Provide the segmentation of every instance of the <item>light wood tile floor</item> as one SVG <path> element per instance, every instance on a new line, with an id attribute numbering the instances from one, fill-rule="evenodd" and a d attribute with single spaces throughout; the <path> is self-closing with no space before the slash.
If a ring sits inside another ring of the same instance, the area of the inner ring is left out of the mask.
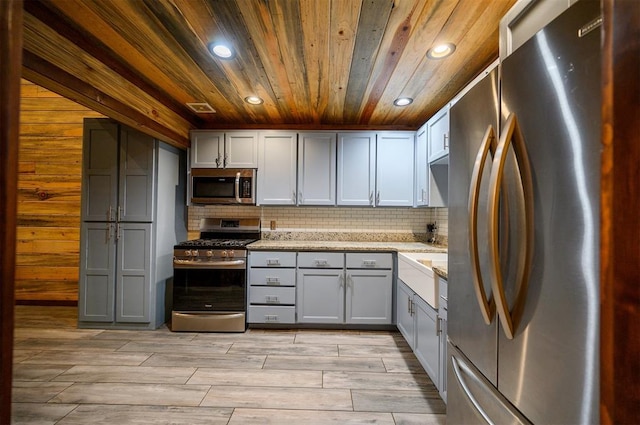
<path id="1" fill-rule="evenodd" d="M 398 332 L 305 330 L 252 330 L 237 334 L 193 333 L 173 333 L 165 327 L 154 331 L 76 330 L 77 309 L 68 307 L 16 306 L 12 424 L 214 424 L 237 425 L 270 424 L 336 424 L 441 425 L 445 423 L 445 406 L 433 384 L 423 370 Z"/>

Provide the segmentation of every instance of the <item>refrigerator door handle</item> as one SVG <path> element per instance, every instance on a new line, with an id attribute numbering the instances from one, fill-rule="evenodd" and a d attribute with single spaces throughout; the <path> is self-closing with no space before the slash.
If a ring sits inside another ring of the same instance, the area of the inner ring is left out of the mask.
<path id="1" fill-rule="evenodd" d="M 476 157 L 471 179 L 468 208 L 469 226 L 469 250 L 474 289 L 477 301 L 484 320 L 487 325 L 491 324 L 495 315 L 495 302 L 493 296 L 489 300 L 485 291 L 479 262 L 478 241 L 477 233 L 478 229 L 478 206 L 480 194 L 481 179 L 488 153 L 491 152 L 492 156 L 495 156 L 496 144 L 496 136 L 493 126 L 489 125 L 486 131 Z"/>
<path id="2" fill-rule="evenodd" d="M 533 251 L 533 208 L 532 177 L 524 140 L 516 116 L 512 112 L 507 119 L 503 129 L 493 162 L 490 179 L 488 216 L 489 222 L 489 247 L 491 284 L 498 314 L 504 333 L 508 339 L 513 339 L 520 318 L 523 311 L 532 261 Z M 512 142 L 520 174 L 524 199 L 524 209 L 518 212 L 524 215 L 525 230 L 524 249 L 518 259 L 516 297 L 512 310 L 509 310 L 500 266 L 499 249 L 499 208 L 500 188 L 503 182 L 505 164 L 507 157 L 507 153 Z"/>

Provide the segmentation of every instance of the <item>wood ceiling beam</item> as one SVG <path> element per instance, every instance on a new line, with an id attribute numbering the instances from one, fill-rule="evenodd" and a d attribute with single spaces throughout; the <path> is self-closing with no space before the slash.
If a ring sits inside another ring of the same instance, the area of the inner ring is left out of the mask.
<path id="1" fill-rule="evenodd" d="M 57 9 L 52 3 L 30 0 L 26 0 L 24 4 L 25 11 L 47 25 L 56 32 L 110 68 L 125 79 L 151 96 L 156 99 L 195 128 L 201 127 L 203 121 L 184 105 L 177 102 L 161 89 L 137 73 L 119 56 L 102 41 L 88 32 L 67 19 L 65 15 Z"/>
<path id="2" fill-rule="evenodd" d="M 175 146 L 179 148 L 184 149 L 190 146 L 188 135 L 181 134 L 161 124 L 128 105 L 114 98 L 41 58 L 26 49 L 23 53 L 23 77 L 56 93 L 91 109 Z"/>

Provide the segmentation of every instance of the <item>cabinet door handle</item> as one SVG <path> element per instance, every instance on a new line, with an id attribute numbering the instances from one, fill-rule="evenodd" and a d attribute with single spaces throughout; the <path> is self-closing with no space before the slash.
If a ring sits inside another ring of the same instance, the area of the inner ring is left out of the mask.
<path id="1" fill-rule="evenodd" d="M 113 207 L 110 205 L 108 208 L 107 217 L 107 221 L 113 221 Z"/>
<path id="2" fill-rule="evenodd" d="M 408 308 L 408 312 L 411 316 L 412 314 L 412 305 L 411 298 L 409 297 L 407 297 L 408 302 L 407 306 Z"/>
<path id="3" fill-rule="evenodd" d="M 228 155 L 229 154 L 225 153 L 223 161 L 223 167 L 226 168 L 228 161 Z"/>
<path id="4" fill-rule="evenodd" d="M 373 195 L 373 191 L 371 191 L 370 194 L 369 198 L 370 204 L 371 205 L 375 204 L 374 203 Z"/>
<path id="5" fill-rule="evenodd" d="M 442 330 L 441 327 L 441 320 L 442 320 L 438 315 L 436 318 L 436 335 L 438 336 L 440 335 Z"/>
<path id="6" fill-rule="evenodd" d="M 221 162 L 221 158 L 219 153 L 218 156 L 215 160 L 216 166 L 219 167 L 220 167 Z"/>
<path id="7" fill-rule="evenodd" d="M 380 203 L 380 191 L 378 191 L 376 197 L 376 205 L 379 205 Z"/>
<path id="8" fill-rule="evenodd" d="M 296 204 L 297 204 L 297 195 L 295 191 L 292 192 L 293 203 Z"/>
<path id="9" fill-rule="evenodd" d="M 340 282 L 340 288 L 342 288 L 343 287 L 345 282 L 345 278 L 344 274 L 342 274 L 339 276 Z"/>
<path id="10" fill-rule="evenodd" d="M 121 236 L 120 231 L 120 225 L 121 224 L 117 223 L 115 225 L 115 235 L 116 241 L 119 240 Z"/>
<path id="11" fill-rule="evenodd" d="M 443 135 L 444 143 L 444 149 L 448 149 L 449 147 L 449 135 L 448 133 L 444 133 Z"/>
<path id="12" fill-rule="evenodd" d="M 422 202 L 426 202 L 426 189 L 422 189 Z"/>
<path id="13" fill-rule="evenodd" d="M 122 213 L 122 208 L 123 207 L 119 206 L 117 208 L 117 221 L 121 221 Z"/>

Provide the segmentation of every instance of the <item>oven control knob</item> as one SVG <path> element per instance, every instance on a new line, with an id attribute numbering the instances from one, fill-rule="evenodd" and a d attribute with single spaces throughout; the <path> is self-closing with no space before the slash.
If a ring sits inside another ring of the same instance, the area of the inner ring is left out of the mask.
<path id="1" fill-rule="evenodd" d="M 191 257 L 192 255 L 192 251 L 190 250 L 185 250 L 184 255 L 188 257 Z"/>
<path id="2" fill-rule="evenodd" d="M 192 250 L 192 256 L 194 257 L 198 257 L 199 255 L 199 251 L 197 250 Z"/>
<path id="3" fill-rule="evenodd" d="M 214 254 L 212 250 L 208 250 L 206 254 L 208 258 L 212 258 Z"/>
<path id="4" fill-rule="evenodd" d="M 229 254 L 226 250 L 223 250 L 221 254 L 222 258 L 228 258 Z"/>
<path id="5" fill-rule="evenodd" d="M 230 250 L 228 253 L 228 257 L 230 258 L 234 258 L 235 256 L 235 252 L 234 250 Z"/>

